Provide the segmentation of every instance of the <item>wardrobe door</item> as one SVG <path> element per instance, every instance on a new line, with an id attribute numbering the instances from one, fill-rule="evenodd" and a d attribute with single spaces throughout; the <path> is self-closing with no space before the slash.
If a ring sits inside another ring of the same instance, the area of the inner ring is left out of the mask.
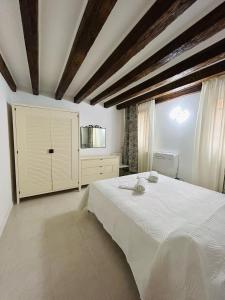
<path id="1" fill-rule="evenodd" d="M 51 147 L 51 121 L 50 112 L 44 109 L 24 107 L 15 107 L 15 121 L 17 156 L 17 161 L 18 183 L 20 197 L 30 196 L 33 195 L 50 192 L 52 191 L 52 177 L 51 154 L 49 154 L 49 150 Z"/>
<path id="2" fill-rule="evenodd" d="M 53 189 L 54 191 L 78 187 L 79 161 L 79 118 L 77 113 L 67 112 L 63 112 L 55 111 L 52 115 L 52 145 L 54 152 L 52 155 L 52 167 Z"/>

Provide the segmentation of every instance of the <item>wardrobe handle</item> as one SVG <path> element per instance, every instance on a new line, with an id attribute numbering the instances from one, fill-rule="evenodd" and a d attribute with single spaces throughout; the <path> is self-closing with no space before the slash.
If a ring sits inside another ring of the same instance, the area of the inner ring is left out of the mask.
<path id="1" fill-rule="evenodd" d="M 50 154 L 54 153 L 54 149 L 50 149 L 48 150 Z"/>

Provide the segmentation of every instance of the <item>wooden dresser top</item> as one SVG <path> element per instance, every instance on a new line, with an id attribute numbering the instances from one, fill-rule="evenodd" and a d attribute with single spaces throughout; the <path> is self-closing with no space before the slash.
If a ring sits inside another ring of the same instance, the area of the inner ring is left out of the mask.
<path id="1" fill-rule="evenodd" d="M 119 160 L 119 156 L 117 155 L 101 155 L 97 156 L 80 156 L 80 159 L 83 160 L 98 159 L 107 159 L 118 158 Z"/>

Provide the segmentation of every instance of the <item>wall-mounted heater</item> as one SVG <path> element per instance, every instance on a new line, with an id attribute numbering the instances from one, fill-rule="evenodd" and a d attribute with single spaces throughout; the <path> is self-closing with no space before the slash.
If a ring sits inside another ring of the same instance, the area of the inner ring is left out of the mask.
<path id="1" fill-rule="evenodd" d="M 179 156 L 177 153 L 159 152 L 155 152 L 153 155 L 153 170 L 154 170 L 162 174 L 173 178 L 177 178 L 179 165 Z"/>

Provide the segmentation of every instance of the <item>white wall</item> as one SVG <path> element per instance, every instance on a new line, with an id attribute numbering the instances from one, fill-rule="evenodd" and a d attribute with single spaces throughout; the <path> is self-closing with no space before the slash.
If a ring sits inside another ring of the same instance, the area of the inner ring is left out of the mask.
<path id="1" fill-rule="evenodd" d="M 106 128 L 106 148 L 92 149 L 81 149 L 81 155 L 100 155 L 109 154 L 117 152 L 121 152 L 122 141 L 123 115 L 123 111 L 118 111 L 115 107 L 107 109 L 100 105 L 92 106 L 87 103 L 83 102 L 79 104 L 76 104 L 71 101 L 67 100 L 56 100 L 50 97 L 41 95 L 37 96 L 21 91 L 12 94 L 11 103 L 17 103 L 39 106 L 43 106 L 59 108 L 63 108 L 75 111 L 80 113 L 80 125 L 83 126 L 91 124 L 99 125 Z"/>
<path id="2" fill-rule="evenodd" d="M 11 93 L 7 85 L 0 74 L 0 236 L 8 217 L 10 211 L 12 207 L 12 183 L 11 176 L 10 155 L 9 141 L 8 120 L 8 114 L 7 101 L 9 100 Z"/>
<path id="3" fill-rule="evenodd" d="M 193 94 L 187 95 L 168 101 L 156 105 L 155 142 L 155 151 L 163 151 L 174 152 L 179 153 L 180 157 L 180 163 L 178 176 L 186 181 L 190 182 L 192 175 L 192 165 L 194 145 L 194 138 L 197 115 L 199 100 L 200 93 Z M 189 111 L 190 115 L 188 119 L 184 122 L 180 124 L 170 118 L 169 114 L 176 106 L 180 106 L 180 107 Z"/>

